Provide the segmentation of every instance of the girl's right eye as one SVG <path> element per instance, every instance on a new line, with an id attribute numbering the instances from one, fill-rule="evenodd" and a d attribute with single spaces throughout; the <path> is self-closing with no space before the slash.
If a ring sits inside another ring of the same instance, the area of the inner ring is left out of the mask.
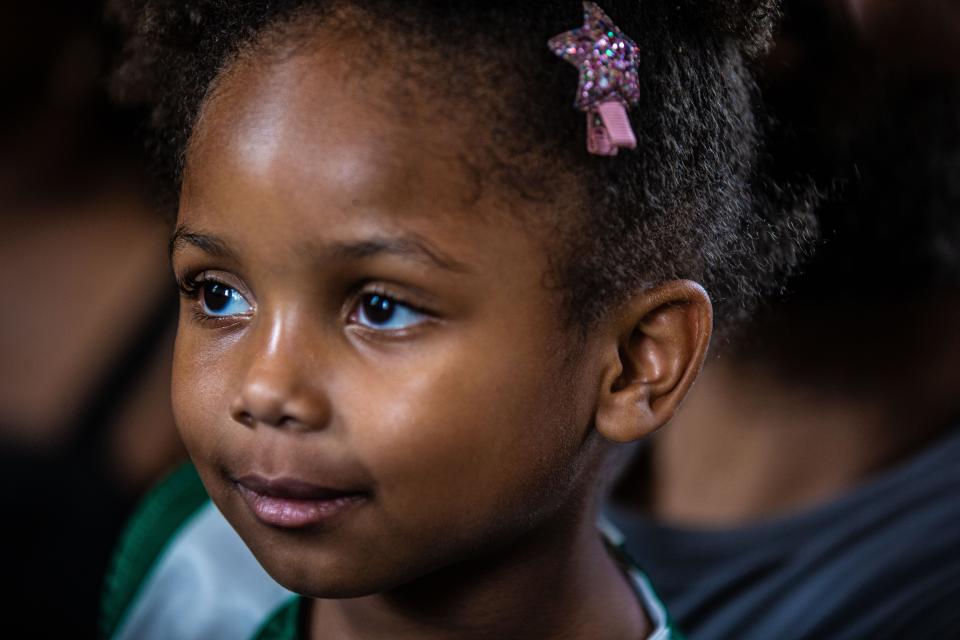
<path id="1" fill-rule="evenodd" d="M 218 281 L 209 280 L 202 283 L 199 289 L 201 306 L 204 313 L 214 317 L 227 317 L 235 315 L 242 315 L 250 312 L 252 308 L 248 301 L 235 289 Z"/>
<path id="2" fill-rule="evenodd" d="M 426 314 L 385 294 L 375 293 L 368 293 L 363 296 L 350 318 L 357 324 L 370 329 L 385 331 L 402 331 L 423 323 L 427 318 Z"/>

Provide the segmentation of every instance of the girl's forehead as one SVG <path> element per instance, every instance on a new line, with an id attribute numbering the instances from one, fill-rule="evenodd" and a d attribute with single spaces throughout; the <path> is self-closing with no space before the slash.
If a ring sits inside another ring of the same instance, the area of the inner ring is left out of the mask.
<path id="1" fill-rule="evenodd" d="M 476 205 L 482 194 L 479 176 L 463 161 L 469 154 L 469 144 L 464 135 L 413 99 L 397 105 L 389 72 L 367 72 L 362 80 L 349 79 L 349 59 L 320 52 L 295 55 L 267 63 L 246 62 L 235 66 L 221 78 L 198 119 L 187 155 L 184 187 L 197 196 L 225 182 L 236 188 L 254 188 L 279 200 L 318 199 L 347 208 L 388 201 L 392 210 L 420 212 L 428 202 L 433 208 L 456 212 Z"/>
<path id="2" fill-rule="evenodd" d="M 514 267 L 538 278 L 548 262 L 543 248 L 491 192 L 480 173 L 470 169 L 465 138 L 448 132 L 449 127 L 431 125 L 436 118 L 420 116 L 421 106 L 411 102 L 393 113 L 385 102 L 391 92 L 389 82 L 369 75 L 364 83 L 350 83 L 344 92 L 331 83 L 342 74 L 339 61 L 312 54 L 292 56 L 280 62 L 240 65 L 226 73 L 202 111 L 188 152 L 179 219 L 180 224 L 225 238 L 248 255 L 268 256 L 270 262 L 290 255 L 289 247 L 351 242 L 364 238 L 412 235 L 430 240 L 436 248 L 481 271 L 498 261 Z"/>

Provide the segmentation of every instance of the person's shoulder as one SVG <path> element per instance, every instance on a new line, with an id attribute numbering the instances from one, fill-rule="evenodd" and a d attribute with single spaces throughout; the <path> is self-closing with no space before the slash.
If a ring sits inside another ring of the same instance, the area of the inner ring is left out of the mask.
<path id="1" fill-rule="evenodd" d="M 841 496 L 803 512 L 735 529 L 709 530 L 679 528 L 635 513 L 611 507 L 608 513 L 627 534 L 630 549 L 659 584 L 673 614 L 689 634 L 704 638 L 828 637 L 832 638 L 947 637 L 936 633 L 941 627 L 960 629 L 960 609 L 956 605 L 960 582 L 960 502 L 956 498 L 960 480 L 960 428 L 954 428 L 916 454 L 881 472 Z"/>
<path id="2" fill-rule="evenodd" d="M 186 463 L 174 470 L 147 493 L 133 514 L 120 538 L 105 578 L 103 595 L 101 603 L 101 632 L 104 637 L 112 637 L 119 627 L 126 612 L 137 595 L 151 570 L 182 526 L 207 503 L 208 497 L 193 465 Z"/>

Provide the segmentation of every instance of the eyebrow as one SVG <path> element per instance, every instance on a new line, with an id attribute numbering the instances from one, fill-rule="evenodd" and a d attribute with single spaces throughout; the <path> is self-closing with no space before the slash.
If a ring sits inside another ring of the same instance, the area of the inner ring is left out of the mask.
<path id="1" fill-rule="evenodd" d="M 328 253 L 331 258 L 343 260 L 360 260 L 385 254 L 403 257 L 428 263 L 445 270 L 461 273 L 468 273 L 473 271 L 470 267 L 433 247 L 420 237 L 411 234 L 399 236 L 383 236 L 352 242 L 336 242 L 325 245 L 321 252 Z"/>
<path id="2" fill-rule="evenodd" d="M 337 241 L 309 248 L 308 252 L 310 256 L 320 255 L 329 260 L 357 261 L 383 255 L 392 255 L 427 263 L 445 270 L 460 273 L 473 273 L 474 269 L 432 246 L 424 239 L 416 234 L 405 234 L 396 236 L 378 236 L 356 241 Z M 183 225 L 179 225 L 173 233 L 169 242 L 169 253 L 171 257 L 179 249 L 192 246 L 212 255 L 223 258 L 237 260 L 237 254 L 227 243 L 215 236 L 194 231 Z"/>
<path id="3" fill-rule="evenodd" d="M 232 259 L 236 258 L 235 252 L 223 241 L 211 235 L 195 232 L 182 225 L 178 225 L 169 241 L 168 252 L 171 257 L 177 250 L 192 246 L 214 256 Z"/>

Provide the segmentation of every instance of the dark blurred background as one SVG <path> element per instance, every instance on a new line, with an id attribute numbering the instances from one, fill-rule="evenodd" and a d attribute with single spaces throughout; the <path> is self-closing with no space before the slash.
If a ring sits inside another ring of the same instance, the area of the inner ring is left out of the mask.
<path id="1" fill-rule="evenodd" d="M 34 629 L 44 637 L 95 637 L 100 582 L 111 549 L 137 496 L 183 454 L 175 437 L 168 398 L 169 355 L 175 328 L 176 295 L 167 272 L 164 224 L 150 204 L 147 165 L 138 131 L 143 114 L 111 106 L 107 89 L 108 72 L 119 50 L 120 36 L 105 24 L 103 3 L 87 0 L 3 3 L 0 7 L 0 224 L 0 439 L 0 498 L 3 510 L 4 613 L 15 629 Z"/>

